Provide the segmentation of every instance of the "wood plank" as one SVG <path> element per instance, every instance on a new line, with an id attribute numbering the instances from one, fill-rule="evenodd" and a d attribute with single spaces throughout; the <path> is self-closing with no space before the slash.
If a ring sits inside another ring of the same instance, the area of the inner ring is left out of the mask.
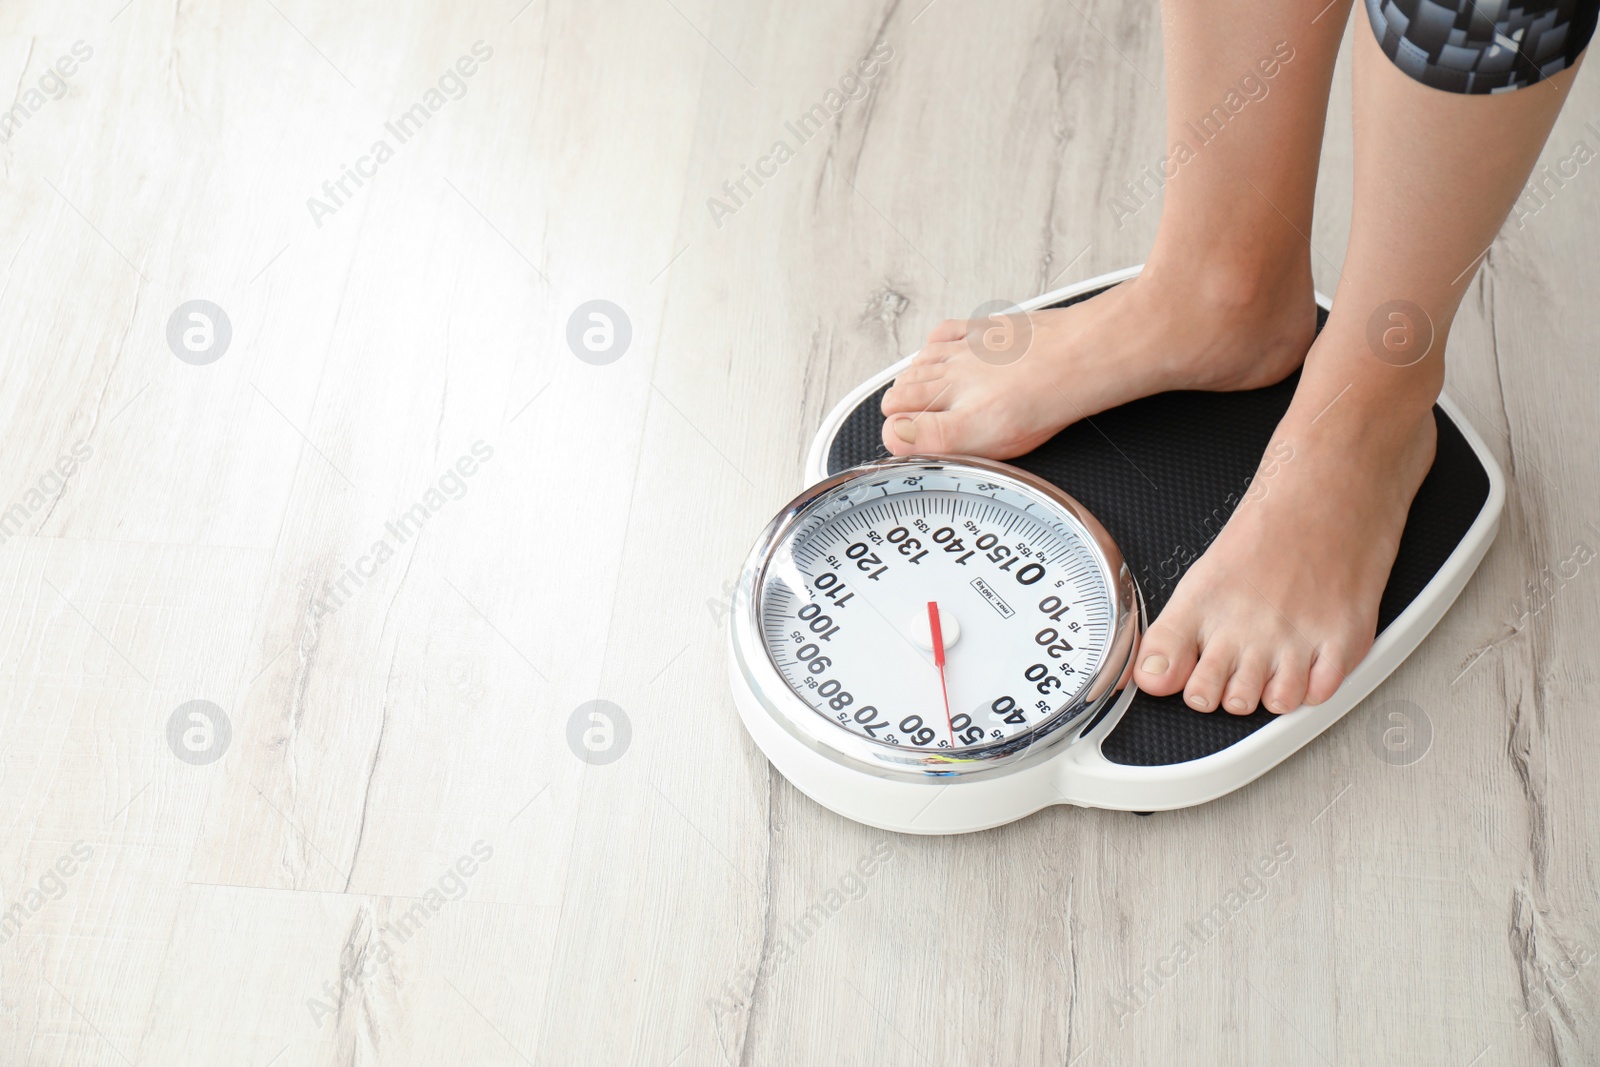
<path id="1" fill-rule="evenodd" d="M 730 584 L 756 531 L 799 488 L 801 458 L 823 411 L 942 320 L 1140 261 L 1156 229 L 1157 204 L 1119 221 L 1107 201 L 1162 150 L 1161 35 L 1156 4 L 1019 4 L 997 19 L 964 4 L 474 3 L 105 7 L 19 0 L 0 13 L 0 82 L 25 90 L 80 39 L 94 55 L 0 147 L 0 302 L 12 327 L 0 366 L 0 510 L 48 482 L 19 532 L 0 541 L 0 913 L 23 902 L 27 921 L 0 944 L 0 1062 L 21 1064 L 850 1063 L 1582 1063 L 1600 1060 L 1594 811 L 1596 576 L 1577 546 L 1598 547 L 1591 293 L 1600 183 L 1586 165 L 1494 244 L 1450 337 L 1450 386 L 1512 477 L 1500 538 L 1453 611 L 1408 662 L 1342 723 L 1257 784 L 1201 808 L 1151 817 L 1059 808 L 989 833 L 939 840 L 880 833 L 828 814 L 774 773 L 739 725 L 726 684 L 723 622 Z M 1332 292 L 1349 226 L 1349 56 L 1337 66 L 1313 238 L 1318 285 Z M 229 352 L 207 367 L 176 360 L 165 339 L 172 310 L 195 297 L 221 304 L 233 327 Z M 224 707 L 233 735 L 216 763 L 185 763 L 167 745 L 168 718 L 196 697 Z M 567 343 L 573 311 L 600 298 L 625 311 L 632 341 L 614 363 L 583 362 Z M 1370 744 L 1395 700 L 1421 709 L 1433 731 L 1427 756 L 1403 768 L 1377 759 Z M 1544 155 L 1552 164 L 1599 143 L 1600 90 L 1582 77 Z M 569 735 L 597 698 L 623 709 L 628 741 L 615 762 L 588 762 Z M 403 139 L 388 128 L 480 42 L 491 52 Z M 793 125 L 874 53 L 867 91 L 803 138 Z M 394 150 L 368 182 L 326 191 L 381 138 Z M 743 175 L 782 140 L 790 154 L 760 183 Z M 77 446 L 88 450 L 58 486 L 46 473 Z"/>

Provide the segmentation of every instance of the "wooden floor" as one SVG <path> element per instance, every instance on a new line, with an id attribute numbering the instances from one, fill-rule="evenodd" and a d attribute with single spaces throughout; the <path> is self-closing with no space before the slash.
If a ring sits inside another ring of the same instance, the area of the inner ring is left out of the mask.
<path id="1" fill-rule="evenodd" d="M 1163 149 L 1159 26 L 1154 2 L 819 4 L 638 0 L 623 3 L 13 0 L 0 11 L 0 77 L 21 105 L 0 148 L 0 300 L 8 335 L 0 368 L 0 685 L 0 1064 L 14 1065 L 587 1064 L 1600 1064 L 1600 718 L 1596 717 L 1597 374 L 1600 171 L 1581 166 L 1490 250 L 1451 337 L 1451 385 L 1513 479 L 1499 539 L 1459 603 L 1409 662 L 1348 718 L 1265 779 L 1203 808 L 1154 816 L 1054 808 L 1006 829 L 947 840 L 890 836 L 833 817 L 776 776 L 738 724 L 726 683 L 722 624 L 730 579 L 764 520 L 798 489 L 803 449 L 828 406 L 946 317 L 1132 264 L 1146 253 L 1159 208 L 1118 220 L 1108 200 Z M 1330 291 L 1349 211 L 1349 59 L 1337 76 L 1314 243 L 1319 280 Z M 631 336 L 604 366 L 573 356 L 568 318 L 592 299 L 623 309 Z M 1600 142 L 1600 80 L 1583 77 L 1545 155 L 1552 165 Z M 1427 754 L 1402 767 L 1374 754 L 1382 707 L 1399 700 L 1427 722 Z M 865 92 L 803 141 L 790 128 L 883 42 Z M 615 704 L 606 764 L 579 759 L 592 700 Z M 723 187 L 757 165 L 770 174 L 732 201 Z M 1217 905 L 1244 898 L 1221 929 L 1195 925 Z M 1272 851 L 1291 856 L 1270 880 L 1250 876 Z"/>

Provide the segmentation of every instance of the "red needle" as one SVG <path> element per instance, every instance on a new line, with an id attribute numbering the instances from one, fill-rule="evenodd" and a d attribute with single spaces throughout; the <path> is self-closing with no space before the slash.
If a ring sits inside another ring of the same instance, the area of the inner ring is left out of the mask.
<path id="1" fill-rule="evenodd" d="M 949 704 L 945 673 L 945 650 L 937 602 L 929 601 L 927 607 L 935 664 L 939 672 L 949 731 L 951 748 L 957 747 Z"/>

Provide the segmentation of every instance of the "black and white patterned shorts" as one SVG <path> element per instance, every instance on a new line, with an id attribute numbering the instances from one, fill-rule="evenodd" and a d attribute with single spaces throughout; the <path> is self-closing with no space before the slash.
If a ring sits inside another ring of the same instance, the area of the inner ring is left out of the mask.
<path id="1" fill-rule="evenodd" d="M 1529 0 L 1521 3 L 1504 0 L 1365 0 L 1370 21 L 1385 54 L 1403 71 L 1428 86 L 1457 93 L 1487 93 L 1511 91 L 1553 76 L 1572 65 L 1587 45 L 1595 29 L 1600 0 Z"/>

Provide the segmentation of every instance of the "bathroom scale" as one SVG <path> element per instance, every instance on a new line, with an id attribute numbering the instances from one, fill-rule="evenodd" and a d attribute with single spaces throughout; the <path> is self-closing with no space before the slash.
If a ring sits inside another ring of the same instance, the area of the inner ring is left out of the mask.
<path id="1" fill-rule="evenodd" d="M 1146 813 L 1198 805 L 1241 788 L 1282 762 L 1350 711 L 1412 652 L 1458 596 L 1497 533 L 1505 479 L 1482 439 L 1445 395 L 1436 404 L 1437 457 L 1414 500 L 1380 609 L 1375 645 L 1327 702 L 1281 714 L 1197 713 L 1176 696 L 1140 693 L 1128 678 L 1139 636 L 1247 492 L 1299 378 L 1244 393 L 1174 392 L 1147 397 L 1075 423 L 1030 453 L 1002 462 L 962 456 L 891 457 L 880 444 L 880 399 L 909 356 L 850 391 L 823 420 L 806 458 L 805 489 L 762 531 L 741 572 L 729 618 L 730 682 L 743 725 L 774 766 L 808 797 L 855 821 L 892 831 L 929 834 L 970 832 L 1009 823 L 1055 803 Z M 1011 310 L 1066 307 L 1138 274 L 1138 266 L 1042 295 Z M 1330 300 L 1317 293 L 1320 327 Z"/>

